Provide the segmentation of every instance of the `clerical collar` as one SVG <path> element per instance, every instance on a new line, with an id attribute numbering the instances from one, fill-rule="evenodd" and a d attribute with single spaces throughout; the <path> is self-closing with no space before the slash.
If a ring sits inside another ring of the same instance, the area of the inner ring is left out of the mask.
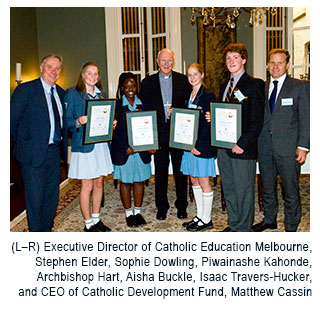
<path id="1" fill-rule="evenodd" d="M 163 75 L 160 70 L 159 73 L 160 77 L 166 80 L 170 78 L 171 78 L 172 74 L 172 72 L 169 72 L 171 73 L 167 76 Z"/>

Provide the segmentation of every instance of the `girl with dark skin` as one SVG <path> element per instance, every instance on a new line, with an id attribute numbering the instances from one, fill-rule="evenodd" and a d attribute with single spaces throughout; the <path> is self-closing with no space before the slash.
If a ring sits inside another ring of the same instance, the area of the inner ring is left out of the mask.
<path id="1" fill-rule="evenodd" d="M 150 178 L 151 174 L 151 167 L 150 165 L 151 157 L 149 152 L 135 152 L 128 142 L 126 123 L 126 112 L 133 112 L 141 110 L 142 104 L 138 97 L 136 96 L 137 88 L 135 79 L 128 73 L 128 76 L 120 86 L 123 94 L 122 98 L 118 100 L 116 112 L 117 127 L 114 133 L 111 151 L 111 154 L 114 166 L 114 179 L 120 179 L 120 197 L 126 212 L 126 222 L 129 227 L 135 227 L 147 224 L 141 213 L 141 209 L 144 195 L 144 181 Z M 133 194 L 134 208 L 132 208 L 131 201 L 131 191 L 133 188 Z"/>

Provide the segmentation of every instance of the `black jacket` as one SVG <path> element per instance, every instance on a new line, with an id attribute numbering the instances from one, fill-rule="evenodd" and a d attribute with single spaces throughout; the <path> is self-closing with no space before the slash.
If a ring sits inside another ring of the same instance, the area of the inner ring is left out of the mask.
<path id="1" fill-rule="evenodd" d="M 265 96 L 264 85 L 265 85 L 263 80 L 254 78 L 250 76 L 245 72 L 233 89 L 235 90 L 239 89 L 245 97 L 241 102 L 233 96 L 231 97 L 230 102 L 237 103 L 241 103 L 242 109 L 242 133 L 236 144 L 245 151 L 243 154 L 235 154 L 228 150 L 228 155 L 233 158 L 246 159 L 257 159 L 257 144 L 258 138 L 263 126 L 264 114 Z M 228 80 L 221 86 L 220 93 L 220 101 L 222 99 Z"/>
<path id="2" fill-rule="evenodd" d="M 117 124 L 115 129 L 113 133 L 113 137 L 110 150 L 112 161 L 114 165 L 123 165 L 127 162 L 129 155 L 127 155 L 126 151 L 130 146 L 128 143 L 128 139 L 126 117 L 126 112 L 130 112 L 127 106 L 122 106 L 122 99 L 117 100 L 116 106 L 115 119 L 117 120 Z M 145 164 L 151 162 L 151 154 L 147 151 L 143 151 L 138 153 Z M 142 111 L 144 106 L 139 106 Z"/>
<path id="3" fill-rule="evenodd" d="M 194 105 L 197 105 L 197 109 L 200 110 L 199 128 L 198 133 L 198 137 L 196 142 L 195 147 L 201 154 L 196 157 L 209 158 L 216 157 L 216 148 L 211 145 L 211 134 L 210 123 L 206 121 L 205 117 L 205 113 L 210 110 L 210 102 L 215 101 L 216 99 L 213 93 L 210 92 L 202 86 L 201 86 L 198 92 L 196 97 L 193 102 Z"/>
<path id="4" fill-rule="evenodd" d="M 158 73 L 148 76 L 141 82 L 140 98 L 146 110 L 157 110 L 157 122 L 158 132 L 159 146 L 169 145 L 169 141 L 170 121 L 166 122 L 164 111 L 161 91 L 159 77 L 159 71 Z M 172 80 L 173 84 L 172 91 L 173 91 L 172 98 L 172 107 L 183 108 L 187 108 L 187 100 L 190 93 L 190 85 L 185 75 L 172 71 Z"/>

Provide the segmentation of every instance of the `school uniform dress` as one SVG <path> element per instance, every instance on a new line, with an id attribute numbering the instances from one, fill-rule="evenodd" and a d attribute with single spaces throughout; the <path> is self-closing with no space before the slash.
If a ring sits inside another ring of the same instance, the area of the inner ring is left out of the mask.
<path id="1" fill-rule="evenodd" d="M 108 144 L 107 142 L 83 145 L 84 126 L 80 126 L 76 123 L 79 117 L 85 115 L 85 105 L 86 99 L 101 99 L 105 97 L 105 94 L 102 94 L 101 90 L 95 87 L 95 95 L 91 96 L 90 94 L 80 93 L 74 88 L 71 88 L 67 90 L 65 98 L 66 106 L 66 115 L 68 130 L 72 131 L 72 143 L 70 163 L 68 175 L 69 178 L 78 179 L 93 179 L 102 176 L 106 176 L 113 172 L 113 168 Z"/>
<path id="2" fill-rule="evenodd" d="M 114 170 L 113 175 L 114 179 L 119 179 L 121 182 L 126 183 L 143 182 L 151 177 L 151 156 L 148 151 L 138 152 L 131 155 L 127 155 L 126 151 L 130 146 L 128 142 L 126 119 L 126 112 L 135 112 L 142 108 L 142 103 L 136 95 L 133 106 L 131 106 L 124 94 L 122 100 L 117 101 L 116 115 L 117 125 L 113 135 L 113 139 L 111 147 L 111 156 Z"/>
<path id="3" fill-rule="evenodd" d="M 214 158 L 216 156 L 216 152 L 215 148 L 211 146 L 210 135 L 210 124 L 205 119 L 205 113 L 210 110 L 210 102 L 215 100 L 214 94 L 208 91 L 202 86 L 201 86 L 196 97 L 193 100 L 191 94 L 188 105 L 188 108 L 193 109 L 199 109 L 201 113 L 199 123 L 198 137 L 195 146 L 195 148 L 202 154 L 198 155 L 194 155 L 189 151 L 185 151 L 183 154 L 180 171 L 185 175 L 190 175 L 194 177 L 206 177 L 210 176 L 215 177 L 216 175 L 215 161 Z"/>

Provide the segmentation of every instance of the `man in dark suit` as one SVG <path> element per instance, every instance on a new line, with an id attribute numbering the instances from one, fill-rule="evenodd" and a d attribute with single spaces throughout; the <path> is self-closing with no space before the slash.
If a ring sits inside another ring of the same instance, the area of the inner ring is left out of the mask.
<path id="1" fill-rule="evenodd" d="M 172 71 L 174 64 L 174 54 L 171 50 L 166 48 L 159 52 L 157 61 L 160 69 L 158 73 L 148 76 L 142 81 L 141 88 L 140 97 L 147 110 L 157 110 L 157 120 L 159 144 L 159 148 L 154 156 L 155 172 L 155 188 L 156 206 L 158 210 L 156 218 L 159 220 L 165 220 L 167 211 L 170 207 L 167 196 L 168 180 L 169 154 L 171 155 L 171 158 L 176 188 L 176 198 L 175 205 L 177 209 L 177 215 L 180 219 L 188 217 L 186 209 L 188 204 L 187 199 L 187 176 L 183 175 L 180 170 L 181 162 L 183 151 L 178 149 L 169 148 L 169 136 L 170 126 L 169 111 L 170 107 L 187 108 L 186 102 L 187 97 L 190 93 L 190 87 L 187 79 L 185 75 Z"/>
<path id="2" fill-rule="evenodd" d="M 60 156 L 66 161 L 67 149 L 67 145 L 66 132 L 64 124 L 64 90 L 55 83 L 59 79 L 62 67 L 62 60 L 60 56 L 50 55 L 43 58 L 40 65 L 40 69 L 41 77 L 35 80 L 21 84 L 17 87 L 12 95 L 11 101 L 10 120 L 11 134 L 15 143 L 13 154 L 20 164 L 23 179 L 25 188 L 26 208 L 29 231 L 51 231 L 58 202 L 59 190 Z"/>
<path id="3" fill-rule="evenodd" d="M 265 104 L 264 125 L 258 141 L 258 158 L 263 190 L 264 220 L 253 226 L 253 231 L 263 231 L 266 229 L 277 229 L 277 214 L 278 210 L 277 187 L 277 176 L 280 175 L 284 198 L 285 217 L 284 220 L 286 231 L 296 231 L 301 217 L 301 206 L 298 179 L 299 179 L 301 165 L 305 162 L 310 145 L 310 89 L 309 83 L 289 77 L 286 72 L 290 65 L 290 56 L 288 51 L 283 49 L 274 49 L 269 52 L 268 59 L 268 69 L 270 73 L 270 80 L 266 81 L 265 88 L 266 99 Z"/>
<path id="4" fill-rule="evenodd" d="M 257 146 L 257 140 L 263 125 L 264 101 L 264 83 L 261 79 L 256 79 L 248 75 L 245 70 L 245 65 L 247 61 L 248 55 L 246 47 L 238 42 L 227 46 L 224 52 L 226 65 L 231 77 L 222 85 L 220 95 L 220 100 L 232 103 L 240 103 L 242 108 L 242 132 L 240 137 L 232 149 L 218 149 L 217 157 L 219 170 L 228 213 L 228 226 L 223 231 L 227 232 L 236 231 L 251 231 L 254 218 L 254 188 L 256 172 Z"/>

